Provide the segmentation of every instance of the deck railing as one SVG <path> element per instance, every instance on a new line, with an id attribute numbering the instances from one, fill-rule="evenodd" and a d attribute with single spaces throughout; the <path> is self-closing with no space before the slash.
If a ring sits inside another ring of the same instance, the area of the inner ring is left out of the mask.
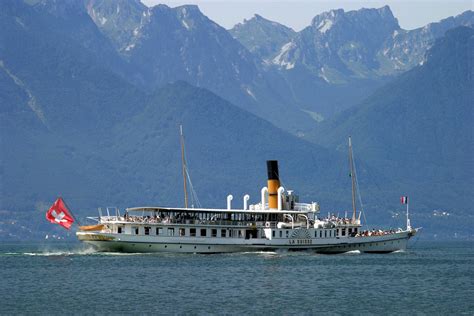
<path id="1" fill-rule="evenodd" d="M 190 225 L 205 225 L 228 226 L 237 226 L 242 227 L 257 226 L 261 227 L 266 225 L 264 221 L 253 221 L 251 222 L 247 221 L 225 220 L 214 220 L 192 219 L 159 219 L 143 217 L 134 217 L 130 216 L 126 218 L 122 216 L 101 216 L 101 223 L 115 223 L 119 222 L 124 223 L 151 224 L 167 224 Z M 270 223 L 274 226 L 276 226 L 275 222 Z"/>

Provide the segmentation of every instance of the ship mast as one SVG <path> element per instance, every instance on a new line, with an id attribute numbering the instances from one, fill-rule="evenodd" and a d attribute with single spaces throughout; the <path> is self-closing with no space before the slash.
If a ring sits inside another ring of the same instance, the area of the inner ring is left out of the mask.
<path id="1" fill-rule="evenodd" d="M 353 212 L 352 219 L 352 223 L 356 223 L 356 196 L 355 198 L 356 182 L 354 168 L 353 158 L 352 149 L 351 137 L 349 135 L 349 156 L 350 170 L 350 174 L 352 185 L 352 204 Z"/>
<path id="2" fill-rule="evenodd" d="M 180 136 L 181 148 L 182 168 L 183 178 L 184 196 L 185 208 L 188 208 L 188 199 L 187 190 L 186 171 L 185 151 L 184 148 L 184 138 L 182 125 L 180 125 Z"/>

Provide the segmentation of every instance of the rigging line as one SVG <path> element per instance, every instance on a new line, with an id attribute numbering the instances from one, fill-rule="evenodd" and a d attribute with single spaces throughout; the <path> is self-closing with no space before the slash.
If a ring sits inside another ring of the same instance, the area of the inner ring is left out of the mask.
<path id="1" fill-rule="evenodd" d="M 279 178 L 280 186 L 284 188 L 287 188 L 286 185 L 281 178 Z"/>
<path id="2" fill-rule="evenodd" d="M 186 167 L 185 172 L 189 183 L 191 194 L 192 203 L 193 202 L 195 202 L 197 207 L 200 208 L 201 206 L 201 205 L 196 192 L 192 183 L 189 173 L 188 169 Z"/>
<path id="3" fill-rule="evenodd" d="M 185 172 L 190 186 L 191 192 L 191 197 L 194 201 L 195 202 L 197 207 L 201 207 L 201 204 L 198 198 L 197 192 L 196 191 L 192 183 L 189 171 L 189 163 L 188 163 L 186 151 L 184 153 L 185 168 Z"/>
<path id="4" fill-rule="evenodd" d="M 191 197 L 194 201 L 192 202 L 196 202 L 196 206 L 199 207 L 201 207 L 201 205 L 196 192 L 192 183 L 188 168 L 189 164 L 187 160 L 187 156 L 185 151 L 184 153 L 185 168 L 185 173 L 189 183 L 191 192 Z"/>

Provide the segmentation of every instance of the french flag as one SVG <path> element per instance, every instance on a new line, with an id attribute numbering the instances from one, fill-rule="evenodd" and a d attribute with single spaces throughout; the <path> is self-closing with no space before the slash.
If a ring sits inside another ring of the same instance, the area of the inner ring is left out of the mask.
<path id="1" fill-rule="evenodd" d="M 401 204 L 408 204 L 408 196 L 404 196 L 400 197 L 400 200 Z"/>

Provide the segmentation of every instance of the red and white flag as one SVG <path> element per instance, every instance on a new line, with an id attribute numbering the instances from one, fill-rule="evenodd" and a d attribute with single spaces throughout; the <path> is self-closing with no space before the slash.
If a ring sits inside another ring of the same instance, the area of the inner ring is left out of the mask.
<path id="1" fill-rule="evenodd" d="M 58 198 L 46 213 L 46 219 L 52 223 L 55 223 L 60 225 L 69 230 L 74 222 L 74 218 L 66 206 L 62 198 Z"/>
<path id="2" fill-rule="evenodd" d="M 408 204 L 408 196 L 404 196 L 400 197 L 400 200 L 401 204 Z"/>

